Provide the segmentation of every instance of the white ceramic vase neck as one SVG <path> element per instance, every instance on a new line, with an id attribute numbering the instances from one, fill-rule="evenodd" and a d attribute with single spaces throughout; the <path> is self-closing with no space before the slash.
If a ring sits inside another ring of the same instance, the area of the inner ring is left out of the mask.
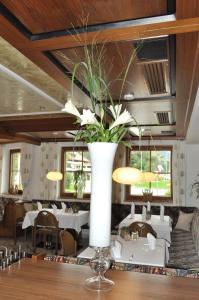
<path id="1" fill-rule="evenodd" d="M 88 144 L 88 147 L 90 155 L 92 172 L 91 177 L 91 193 L 90 216 L 90 226 L 89 245 L 95 247 L 106 247 L 110 246 L 111 228 L 111 217 L 112 183 L 112 171 L 114 159 L 116 151 L 118 144 L 114 143 L 95 142 L 95 143 Z"/>

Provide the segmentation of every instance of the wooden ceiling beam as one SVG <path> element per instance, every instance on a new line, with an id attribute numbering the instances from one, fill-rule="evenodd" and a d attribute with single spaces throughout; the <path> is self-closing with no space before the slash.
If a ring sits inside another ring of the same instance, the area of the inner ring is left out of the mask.
<path id="1" fill-rule="evenodd" d="M 68 117 L 46 119 L 30 119 L 16 120 L 0 121 L 0 127 L 4 128 L 7 132 L 11 129 L 15 131 L 15 133 L 20 132 L 39 132 L 44 131 L 42 132 L 53 131 L 59 131 L 76 130 L 78 126 L 79 125 L 75 124 L 76 119 L 72 117 Z"/>
<path id="2" fill-rule="evenodd" d="M 41 141 L 37 138 L 33 138 L 33 137 L 21 134 L 16 134 L 14 140 L 16 142 L 23 142 L 31 144 L 40 146 L 41 145 Z"/>
<path id="3" fill-rule="evenodd" d="M 176 20 L 173 16 L 173 20 L 165 21 L 164 16 L 157 20 L 153 17 L 139 20 L 139 22 L 132 25 L 101 30 L 96 32 L 84 32 L 77 35 L 70 35 L 58 37 L 53 37 L 49 39 L 38 40 L 34 41 L 28 41 L 24 43 L 16 43 L 15 46 L 19 49 L 25 49 L 33 51 L 44 51 L 55 50 L 64 48 L 79 47 L 84 45 L 86 40 L 86 44 L 92 44 L 94 41 L 98 43 L 110 42 L 127 41 L 135 40 L 172 34 L 176 34 L 190 32 L 194 32 L 199 31 L 199 17 L 183 19 Z"/>
<path id="4" fill-rule="evenodd" d="M 193 32 L 188 34 L 180 34 L 176 36 L 176 92 L 176 135 L 180 137 L 182 136 L 186 136 L 187 131 L 195 100 L 198 87 L 199 83 L 199 32 Z M 186 1 L 188 0 L 176 0 L 176 13 L 177 19 L 195 17 L 199 15 L 199 0 Z"/>

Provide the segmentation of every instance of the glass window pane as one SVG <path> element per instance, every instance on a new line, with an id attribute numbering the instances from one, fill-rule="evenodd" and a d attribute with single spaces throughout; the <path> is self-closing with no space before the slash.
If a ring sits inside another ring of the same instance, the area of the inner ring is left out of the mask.
<path id="1" fill-rule="evenodd" d="M 81 170 L 82 168 L 82 151 L 68 151 L 66 152 L 65 153 L 65 171 L 72 171 Z"/>
<path id="2" fill-rule="evenodd" d="M 89 153 L 88 151 L 84 151 L 83 154 L 83 171 L 87 172 L 91 172 L 91 165 Z"/>
<path id="3" fill-rule="evenodd" d="M 12 190 L 16 188 L 19 190 L 23 190 L 22 185 L 21 179 L 20 166 L 21 155 L 20 151 L 17 151 L 17 153 L 14 149 L 14 153 L 11 149 L 10 164 L 10 189 Z"/>
<path id="4" fill-rule="evenodd" d="M 145 182 L 146 183 L 142 182 L 144 183 L 137 183 L 131 186 L 131 194 L 136 195 L 143 195 L 143 191 L 150 188 L 150 184 Z"/>
<path id="5" fill-rule="evenodd" d="M 82 151 L 65 151 L 64 158 L 64 165 L 65 163 L 64 170 L 65 170 L 64 177 L 64 188 L 63 192 L 68 193 L 74 193 L 75 195 L 76 191 L 75 172 L 79 170 L 83 170 L 84 171 L 85 179 L 85 186 L 84 193 L 90 193 L 91 191 L 91 164 L 90 160 L 89 153 L 88 151 L 84 151 L 80 150 Z"/>
<path id="6" fill-rule="evenodd" d="M 64 192 L 67 193 L 75 193 L 74 180 L 74 173 L 72 172 L 65 172 L 64 177 Z"/>
<path id="7" fill-rule="evenodd" d="M 141 150 L 143 151 L 132 151 L 130 156 L 131 160 L 131 166 L 135 167 L 145 172 L 153 172 L 158 174 L 157 181 L 153 182 L 144 182 L 136 183 L 131 186 L 130 193 L 132 195 L 138 195 L 142 196 L 144 191 L 148 189 L 153 193 L 153 196 L 167 197 L 171 197 L 172 192 L 171 189 L 171 151 L 167 150 L 147 151 Z M 151 151 L 151 156 L 150 154 Z M 150 161 L 151 158 L 151 163 Z"/>
<path id="8" fill-rule="evenodd" d="M 170 173 L 171 168 L 170 164 L 171 158 L 171 151 L 151 151 L 151 160 L 152 158 L 151 165 L 151 171 L 157 173 Z"/>
<path id="9" fill-rule="evenodd" d="M 132 167 L 136 168 L 143 171 L 150 171 L 150 151 L 131 151 L 130 163 Z"/>
<path id="10" fill-rule="evenodd" d="M 159 196 L 170 197 L 171 195 L 171 174 L 162 174 L 158 176 L 159 180 L 151 183 L 151 187 L 154 196 Z"/>

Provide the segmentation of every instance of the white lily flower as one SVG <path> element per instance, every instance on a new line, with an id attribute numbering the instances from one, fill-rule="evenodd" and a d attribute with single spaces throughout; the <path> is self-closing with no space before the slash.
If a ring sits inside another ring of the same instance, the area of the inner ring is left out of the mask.
<path id="1" fill-rule="evenodd" d="M 80 115 L 81 122 L 81 126 L 89 124 L 99 124 L 96 118 L 95 117 L 95 113 L 92 113 L 90 109 L 83 109 L 83 113 L 84 114 Z"/>
<path id="2" fill-rule="evenodd" d="M 130 127 L 129 130 L 130 131 L 137 136 L 141 136 L 144 131 L 144 128 L 134 127 Z"/>
<path id="3" fill-rule="evenodd" d="M 109 130 L 110 130 L 119 125 L 120 125 L 132 122 L 133 120 L 134 122 L 134 120 L 128 111 L 125 109 L 121 115 L 119 115 L 119 116 L 110 127 Z"/>
<path id="4" fill-rule="evenodd" d="M 61 110 L 63 111 L 70 114 L 77 116 L 79 118 L 80 118 L 80 114 L 76 107 L 72 102 L 71 100 L 68 100 L 65 105 L 65 107 Z"/>
<path id="5" fill-rule="evenodd" d="M 115 120 L 119 117 L 122 107 L 122 104 L 118 105 L 115 105 L 114 108 L 111 104 L 109 107 L 109 111 L 110 110 Z"/>

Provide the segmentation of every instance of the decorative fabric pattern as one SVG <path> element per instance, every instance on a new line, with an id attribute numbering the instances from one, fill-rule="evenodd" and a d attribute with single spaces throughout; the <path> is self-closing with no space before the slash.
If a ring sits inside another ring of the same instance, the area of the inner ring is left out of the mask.
<path id="1" fill-rule="evenodd" d="M 54 181 L 51 181 L 46 178 L 47 173 L 50 171 L 57 170 L 58 158 L 57 152 L 58 152 L 56 143 L 43 143 L 41 146 L 41 157 L 39 174 L 40 174 L 39 198 L 42 199 L 49 200 L 53 200 L 57 199 L 58 187 L 58 182 Z"/>
<path id="2" fill-rule="evenodd" d="M 199 278 L 199 269 L 192 270 L 169 268 L 158 267 L 148 266 L 129 264 L 120 263 L 116 263 L 112 260 L 111 269 L 115 270 L 126 271 L 130 271 L 144 273 L 172 276 L 173 277 L 184 277 L 195 278 Z M 89 260 L 87 259 L 78 258 L 61 256 L 47 256 L 43 259 L 45 260 L 52 261 L 61 263 L 65 263 L 83 265 L 89 265 Z"/>
<path id="3" fill-rule="evenodd" d="M 23 199 L 28 200 L 32 200 L 34 196 L 34 192 L 32 183 L 31 181 L 34 163 L 34 158 L 35 148 L 36 146 L 30 144 L 22 143 L 21 150 L 21 177 L 23 189 Z"/>
<path id="4" fill-rule="evenodd" d="M 185 174 L 185 147 L 184 142 L 180 141 L 175 141 L 173 147 L 172 163 L 173 179 L 173 201 L 174 205 L 185 206 L 186 201 L 185 200 L 185 179 L 186 181 Z"/>

